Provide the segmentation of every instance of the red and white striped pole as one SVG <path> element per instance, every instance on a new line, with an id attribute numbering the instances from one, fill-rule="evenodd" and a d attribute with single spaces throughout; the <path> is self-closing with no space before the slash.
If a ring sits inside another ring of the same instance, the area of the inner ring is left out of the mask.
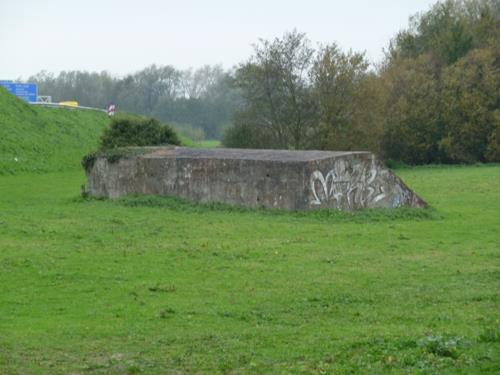
<path id="1" fill-rule="evenodd" d="M 108 116 L 114 116 L 116 107 L 115 106 L 114 104 L 110 104 L 108 107 L 107 112 Z"/>

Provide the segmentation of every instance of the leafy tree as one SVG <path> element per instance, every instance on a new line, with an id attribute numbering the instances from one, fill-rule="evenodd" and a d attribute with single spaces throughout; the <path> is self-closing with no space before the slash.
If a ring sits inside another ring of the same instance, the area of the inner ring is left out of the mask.
<path id="1" fill-rule="evenodd" d="M 242 129 L 254 129 L 266 139 L 263 143 L 273 148 L 292 148 L 297 149 L 304 148 L 306 144 L 306 134 L 314 123 L 314 104 L 308 83 L 308 75 L 313 59 L 314 52 L 304 34 L 293 31 L 271 41 L 261 40 L 259 44 L 254 46 L 254 55 L 245 63 L 240 65 L 235 74 L 235 86 L 240 89 L 244 102 L 244 106 L 234 118 L 235 127 Z M 251 147 L 256 145 L 247 143 Z"/>
<path id="2" fill-rule="evenodd" d="M 399 33 L 393 41 L 384 66 L 380 73 L 381 80 L 387 88 L 386 104 L 384 111 L 384 131 L 383 148 L 385 156 L 411 163 L 452 162 L 468 162 L 498 160 L 496 128 L 500 103 L 498 98 L 499 64 L 498 54 L 500 35 L 500 3 L 495 0 L 470 0 L 464 1 L 449 0 L 435 4 L 429 12 L 412 17 L 410 28 Z"/>
<path id="3" fill-rule="evenodd" d="M 321 48 L 318 52 L 311 71 L 312 88 L 318 112 L 318 124 L 309 142 L 312 148 L 345 150 L 349 150 L 360 146 L 362 139 L 366 139 L 363 128 L 370 129 L 367 125 L 359 122 L 368 120 L 365 113 L 376 110 L 373 105 L 367 106 L 367 97 L 372 86 L 365 83 L 369 76 L 367 71 L 369 64 L 363 53 L 343 53 L 336 45 L 332 44 Z"/>
<path id="4" fill-rule="evenodd" d="M 391 59 L 402 58 L 415 58 L 422 54 L 431 52 L 440 58 L 443 63 L 448 64 L 453 62 L 464 55 L 472 48 L 473 42 L 473 38 L 471 30 L 468 26 L 461 1 L 449 0 L 437 3 L 427 12 L 422 14 L 418 14 L 410 19 L 410 25 L 409 29 L 402 31 L 397 35 L 390 48 Z"/>
<path id="5" fill-rule="evenodd" d="M 445 136 L 440 142 L 440 146 L 446 155 L 447 159 L 454 162 L 498 161 L 498 142 L 497 133 L 500 126 L 500 46 L 495 49 L 476 49 L 446 69 L 443 75 L 443 95 L 445 123 Z"/>
<path id="6" fill-rule="evenodd" d="M 108 99 L 107 103 L 102 105 L 107 105 L 108 103 L 113 102 L 117 105 L 119 109 L 135 113 L 147 115 L 146 111 L 141 108 L 140 92 L 136 81 L 133 75 L 128 75 L 121 79 L 116 82 L 115 89 L 116 95 L 112 98 Z"/>
<path id="7" fill-rule="evenodd" d="M 161 97 L 175 98 L 180 87 L 180 73 L 175 68 L 168 66 L 157 67 L 156 65 L 152 65 L 138 72 L 133 76 L 139 93 L 139 97 L 141 100 L 141 113 L 152 114 L 158 102 Z"/>
<path id="8" fill-rule="evenodd" d="M 234 128 L 228 129 L 223 140 L 224 145 L 232 147 L 277 148 L 308 148 L 346 150 L 359 149 L 380 150 L 382 97 L 376 75 L 368 72 L 368 63 L 363 53 L 344 53 L 334 44 L 321 47 L 317 51 L 311 48 L 304 34 L 293 32 L 271 42 L 262 40 L 251 60 L 237 69 L 235 81 L 242 92 L 245 107 L 234 116 Z"/>
<path id="9" fill-rule="evenodd" d="M 441 160 L 438 144 L 443 128 L 441 109 L 443 105 L 440 94 L 439 66 L 430 54 L 425 54 L 413 59 L 401 60 L 385 72 L 383 77 L 387 82 L 387 93 L 384 111 L 384 131 L 382 145 L 385 157 L 406 162 L 412 164 L 428 163 Z"/>

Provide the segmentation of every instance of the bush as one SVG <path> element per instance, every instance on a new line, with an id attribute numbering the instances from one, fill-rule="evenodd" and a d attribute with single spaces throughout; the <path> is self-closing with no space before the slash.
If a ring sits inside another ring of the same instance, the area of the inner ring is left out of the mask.
<path id="1" fill-rule="evenodd" d="M 177 135 L 171 127 L 159 123 L 159 121 L 153 118 L 125 118 L 113 118 L 109 127 L 104 132 L 101 138 L 100 149 L 108 149 L 120 147 L 135 146 L 150 146 L 170 144 L 179 145 L 180 141 Z"/>
<path id="2" fill-rule="evenodd" d="M 265 136 L 261 128 L 242 123 L 226 129 L 223 136 L 222 143 L 223 147 L 236 148 L 260 148 L 264 149 L 269 148 L 273 148 L 272 139 Z"/>
<path id="3" fill-rule="evenodd" d="M 430 335 L 418 341 L 417 344 L 427 352 L 433 354 L 437 356 L 454 358 L 454 359 L 458 358 L 459 354 L 459 347 L 462 343 L 463 339 L 456 337 L 452 337 L 434 336 Z"/>

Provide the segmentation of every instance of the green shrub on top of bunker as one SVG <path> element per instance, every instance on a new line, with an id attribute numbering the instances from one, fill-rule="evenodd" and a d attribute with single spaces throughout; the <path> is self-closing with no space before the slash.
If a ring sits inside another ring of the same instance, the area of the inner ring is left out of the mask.
<path id="1" fill-rule="evenodd" d="M 154 118 L 128 117 L 118 117 L 113 119 L 109 127 L 106 128 L 101 138 L 100 149 L 110 149 L 119 147 L 136 146 L 150 146 L 165 145 L 169 144 L 174 145 L 180 145 L 180 141 L 174 130 L 169 126 L 161 123 Z"/>

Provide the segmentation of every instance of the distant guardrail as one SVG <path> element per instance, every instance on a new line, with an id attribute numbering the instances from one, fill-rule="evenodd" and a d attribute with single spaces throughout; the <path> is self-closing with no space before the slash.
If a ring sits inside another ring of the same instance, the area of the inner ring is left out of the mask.
<path id="1" fill-rule="evenodd" d="M 46 107 L 58 108 L 75 109 L 92 110 L 107 113 L 107 110 L 105 109 L 96 108 L 83 106 L 78 106 L 66 105 L 57 103 L 37 102 L 33 102 L 29 104 L 36 105 Z"/>

